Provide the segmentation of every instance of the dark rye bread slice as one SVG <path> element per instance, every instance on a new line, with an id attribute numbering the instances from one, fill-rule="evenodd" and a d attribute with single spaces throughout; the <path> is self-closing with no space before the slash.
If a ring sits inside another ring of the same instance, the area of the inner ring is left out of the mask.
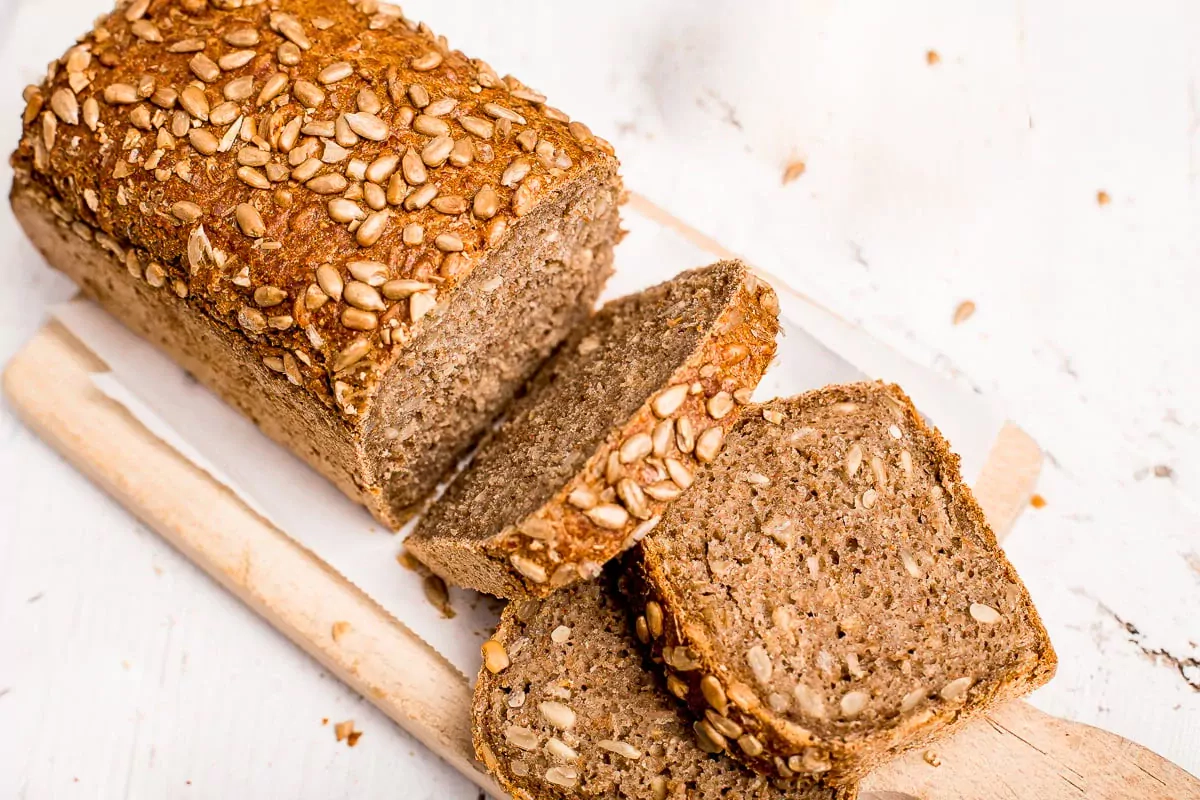
<path id="1" fill-rule="evenodd" d="M 959 471 L 959 461 L 937 430 L 927 426 L 898 386 L 864 383 L 831 387 L 749 409 L 729 435 L 721 456 L 630 556 L 642 628 L 672 687 L 700 715 L 702 732 L 760 771 L 772 774 L 819 773 L 830 784 L 850 782 L 895 753 L 931 739 L 1001 700 L 1016 697 L 1049 680 L 1057 661 L 1044 628 L 1022 583 L 1005 557 Z"/>
<path id="2" fill-rule="evenodd" d="M 853 800 L 855 789 L 832 790 L 808 779 L 787 781 L 758 775 L 721 755 L 706 753 L 699 747 L 685 709 L 662 690 L 661 677 L 646 668 L 640 646 L 630 630 L 628 611 L 612 590 L 611 574 L 603 579 L 579 584 L 542 600 L 518 600 L 508 605 L 493 639 L 484 645 L 485 665 L 476 686 L 473 713 L 475 752 L 501 783 L 517 800 L 547 800 L 551 798 L 625 798 L 629 800 L 786 800 Z"/>
<path id="3" fill-rule="evenodd" d="M 431 508 L 407 542 L 410 551 L 447 581 L 503 597 L 544 596 L 582 577 L 595 578 L 603 563 L 631 546 L 656 524 L 664 508 L 690 486 L 699 467 L 715 458 L 730 427 L 774 355 L 778 304 L 776 293 L 739 262 L 727 261 L 680 275 L 646 291 L 612 301 L 574 335 L 536 377 L 528 394 L 514 406 L 508 420 L 482 447 L 470 466 Z"/>

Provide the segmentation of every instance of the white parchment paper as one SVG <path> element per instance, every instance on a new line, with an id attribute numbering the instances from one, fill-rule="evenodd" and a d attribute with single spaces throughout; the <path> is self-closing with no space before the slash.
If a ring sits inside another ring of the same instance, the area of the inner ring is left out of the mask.
<path id="1" fill-rule="evenodd" d="M 161 352 L 133 334 L 92 302 L 77 300 L 53 309 L 53 315 L 108 365 L 110 371 L 92 376 L 99 389 L 124 407 L 157 436 L 240 497 L 246 504 L 351 581 L 473 679 L 479 665 L 479 645 L 495 624 L 498 603 L 473 592 L 450 590 L 454 617 L 447 619 L 425 598 L 421 576 L 402 567 L 396 560 L 404 538 L 385 529 L 304 463 L 260 433 L 254 425 L 197 382 Z M 784 329 L 777 359 L 754 395 L 758 399 L 789 395 L 828 384 L 877 377 L 899 382 L 957 445 L 968 479 L 976 476 L 1002 420 L 978 398 L 963 394 L 926 371 L 898 357 L 851 326 L 779 286 Z M 630 232 L 618 251 L 617 271 L 605 294 L 614 297 L 664 280 L 684 269 L 709 263 L 715 259 L 685 238 L 638 214 L 626 212 L 625 223 Z"/>

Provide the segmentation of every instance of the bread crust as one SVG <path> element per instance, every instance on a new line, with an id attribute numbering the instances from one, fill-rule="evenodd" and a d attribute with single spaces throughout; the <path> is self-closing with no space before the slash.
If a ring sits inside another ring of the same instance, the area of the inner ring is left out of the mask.
<path id="1" fill-rule="evenodd" d="M 876 766 L 900 753 L 946 735 L 998 703 L 1018 697 L 1046 683 L 1054 674 L 1057 658 L 1043 624 L 1023 584 L 1001 550 L 975 498 L 962 479 L 959 460 L 937 428 L 926 424 L 906 394 L 896 385 L 879 382 L 827 387 L 789 400 L 779 400 L 747 409 L 744 421 L 785 404 L 826 404 L 863 402 L 880 391 L 904 414 L 907 430 L 923 441 L 924 457 L 929 458 L 941 480 L 957 529 L 973 531 L 999 562 L 1008 581 L 1019 590 L 1018 603 L 1037 648 L 1025 661 L 1002 671 L 998 680 L 973 684 L 965 704 L 941 701 L 904 714 L 898 723 L 850 741 L 818 735 L 773 711 L 749 685 L 734 678 L 734 671 L 717 653 L 697 615 L 689 610 L 665 572 L 665 563 L 650 539 L 628 553 L 626 578 L 634 615 L 640 616 L 651 658 L 668 673 L 679 697 L 702 719 L 714 710 L 712 698 L 718 694 L 721 707 L 718 711 L 755 741 L 728 741 L 728 752 L 755 770 L 767 775 L 818 774 L 829 785 L 851 785 Z M 720 693 L 701 684 L 706 680 L 720 684 Z M 662 621 L 648 625 L 651 616 Z"/>
<path id="2" fill-rule="evenodd" d="M 675 369 L 668 381 L 590 453 L 583 467 L 534 512 L 515 520 L 496 536 L 482 539 L 458 536 L 438 523 L 436 506 L 405 544 L 411 552 L 447 581 L 503 597 L 543 597 L 576 581 L 597 577 L 603 564 L 633 545 L 653 529 L 670 503 L 687 489 L 675 483 L 662 464 L 671 457 L 690 477 L 716 456 L 725 433 L 734 425 L 745 402 L 775 355 L 778 303 L 774 290 L 740 262 L 726 261 L 708 269 L 737 269 L 742 277 L 735 296 L 689 356 Z M 621 448 L 636 437 L 648 443 L 666 443 L 625 463 Z M 622 480 L 633 480 L 638 486 L 636 505 L 616 491 Z M 645 488 L 667 482 L 674 497 L 655 499 Z M 612 510 L 614 522 L 600 517 L 604 510 Z"/>
<path id="3" fill-rule="evenodd" d="M 574 267 L 598 277 L 574 299 L 585 311 L 610 269 L 621 188 L 611 146 L 510 75 L 502 79 L 483 61 L 471 60 L 391 5 L 369 0 L 211 0 L 134 0 L 119 5 L 50 67 L 41 85 L 27 87 L 22 137 L 14 156 L 13 208 L 51 264 L 82 280 L 79 247 L 61 247 L 33 219 L 51 220 L 98 252 L 83 262 L 110 262 L 169 298 L 162 302 L 207 318 L 223 351 L 193 354 L 212 372 L 224 371 L 220 359 L 261 363 L 225 371 L 274 380 L 267 411 L 285 416 L 302 407 L 308 417 L 272 422 L 252 414 L 265 427 L 302 429 L 315 418 L 337 452 L 305 457 L 391 527 L 403 522 L 382 499 L 383 471 L 367 444 L 379 415 L 374 407 L 384 385 L 451 305 L 478 302 L 470 277 L 504 253 L 525 248 L 548 260 L 587 261 Z M 536 250 L 527 231 L 552 208 L 564 217 L 560 246 Z M 586 243 L 568 234 L 582 223 L 605 232 Z M 302 450 L 307 443 L 279 434 L 276 439 Z M 535 346 L 527 370 L 549 351 Z M 489 399 L 493 417 L 508 396 Z M 236 403 L 247 414 L 257 399 Z M 477 430 L 456 443 L 462 452 Z"/>

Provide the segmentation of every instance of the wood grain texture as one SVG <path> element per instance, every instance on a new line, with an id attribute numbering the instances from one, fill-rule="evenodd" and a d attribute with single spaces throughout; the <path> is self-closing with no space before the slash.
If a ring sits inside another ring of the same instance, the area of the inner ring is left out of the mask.
<path id="1" fill-rule="evenodd" d="M 248 509 L 241 501 L 161 441 L 91 384 L 89 374 L 105 367 L 62 327 L 51 323 L 11 362 L 4 375 L 4 391 L 21 417 L 64 456 L 285 635 L 484 790 L 503 796 L 472 758 L 469 733 L 469 686 L 461 674 L 404 626 L 313 555 Z M 1087 726 L 1054 719 L 1021 702 L 1008 705 L 935 747 L 942 765 L 933 768 L 915 751 L 870 777 L 864 788 L 878 800 L 1036 797 L 1123 800 L 1127 798 L 1200 798 L 1200 782 L 1160 757 L 1117 736 Z"/>

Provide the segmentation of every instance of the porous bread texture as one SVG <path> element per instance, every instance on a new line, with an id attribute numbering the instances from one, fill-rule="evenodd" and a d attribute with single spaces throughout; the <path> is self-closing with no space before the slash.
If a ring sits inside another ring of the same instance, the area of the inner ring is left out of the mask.
<path id="1" fill-rule="evenodd" d="M 630 800 L 785 800 L 854 800 L 855 789 L 833 790 L 806 779 L 788 781 L 757 775 L 720 754 L 706 753 L 698 747 L 685 710 L 662 690 L 661 677 L 646 669 L 639 645 L 630 630 L 627 611 L 607 574 L 602 580 L 577 584 L 545 600 L 515 600 L 506 609 L 492 641 L 485 646 L 494 666 L 508 662 L 497 674 L 484 667 L 475 687 L 473 726 L 477 755 L 517 800 L 548 800 L 552 798 L 626 798 Z"/>
<path id="2" fill-rule="evenodd" d="M 511 76 L 502 79 L 483 61 L 470 60 L 390 5 L 376 2 L 137 0 L 122 3 L 53 64 L 41 85 L 27 87 L 23 134 L 13 158 L 13 210 L 41 252 L 133 328 L 159 344 L 387 524 L 397 527 L 463 454 L 570 329 L 585 318 L 611 269 L 621 188 L 610 146 Z M 120 306 L 134 297 L 154 307 L 146 311 Z M 202 331 L 203 346 L 185 340 L 183 330 Z"/>
<path id="3" fill-rule="evenodd" d="M 937 430 L 925 424 L 905 394 L 897 386 L 865 383 L 827 388 L 749 409 L 729 435 L 722 455 L 629 557 L 636 607 L 653 655 L 699 717 L 704 732 L 740 759 L 768 775 L 813 774 L 834 785 L 852 782 L 892 755 L 925 742 L 999 702 L 1028 692 L 1051 678 L 1057 659 L 1028 593 L 997 544 L 959 470 L 959 462 Z M 738 735 L 720 735 L 723 726 Z"/>
<path id="4" fill-rule="evenodd" d="M 686 491 L 698 472 L 718 455 L 725 435 L 774 355 L 778 304 L 774 291 L 739 262 L 728 261 L 688 272 L 648 290 L 611 302 L 575 334 L 540 372 L 499 430 L 483 444 L 473 461 L 423 517 L 405 546 L 447 581 L 504 597 L 543 596 L 576 580 L 596 577 L 602 564 L 629 547 L 654 527 L 666 507 Z"/>

